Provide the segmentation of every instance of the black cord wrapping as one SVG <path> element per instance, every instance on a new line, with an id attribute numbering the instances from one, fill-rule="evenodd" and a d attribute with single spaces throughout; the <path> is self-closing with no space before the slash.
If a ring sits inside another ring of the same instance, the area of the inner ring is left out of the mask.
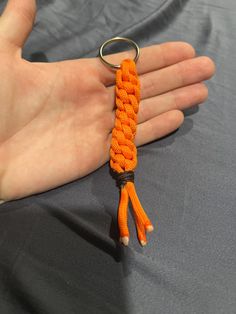
<path id="1" fill-rule="evenodd" d="M 112 175 L 115 180 L 116 180 L 117 186 L 121 188 L 121 187 L 126 186 L 124 185 L 128 182 L 134 182 L 134 172 L 132 171 L 127 171 L 120 173 L 118 173 L 114 171 L 112 171 Z"/>

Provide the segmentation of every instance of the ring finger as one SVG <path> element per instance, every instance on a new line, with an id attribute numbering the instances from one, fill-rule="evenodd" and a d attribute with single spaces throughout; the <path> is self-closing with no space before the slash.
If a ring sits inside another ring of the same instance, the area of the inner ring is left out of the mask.
<path id="1" fill-rule="evenodd" d="M 198 83 L 192 85 L 180 88 L 161 95 L 145 99 L 142 101 L 140 103 L 138 115 L 138 123 L 142 123 L 154 117 L 166 112 L 177 109 L 179 110 L 183 110 L 203 102 L 207 99 L 208 94 L 208 90 L 204 83 Z"/>

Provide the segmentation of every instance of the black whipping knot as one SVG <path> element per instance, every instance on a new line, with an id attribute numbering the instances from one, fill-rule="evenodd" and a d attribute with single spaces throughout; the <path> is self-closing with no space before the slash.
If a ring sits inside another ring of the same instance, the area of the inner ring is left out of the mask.
<path id="1" fill-rule="evenodd" d="M 128 182 L 134 182 L 134 172 L 132 171 L 127 171 L 119 173 L 118 173 L 114 171 L 112 171 L 112 175 L 113 177 L 116 181 L 118 187 L 123 187 Z"/>

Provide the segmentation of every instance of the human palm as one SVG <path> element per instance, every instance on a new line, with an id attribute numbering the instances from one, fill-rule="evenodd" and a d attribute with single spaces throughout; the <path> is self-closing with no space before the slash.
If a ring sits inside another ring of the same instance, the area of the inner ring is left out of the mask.
<path id="1" fill-rule="evenodd" d="M 4 200 L 16 199 L 51 189 L 84 176 L 98 168 L 108 161 L 112 129 L 115 121 L 114 95 L 115 73 L 110 69 L 104 66 L 98 58 L 82 59 L 48 63 L 31 63 L 21 58 L 22 47 L 32 28 L 35 12 L 35 1 L 31 0 L 23 2 L 15 0 L 10 0 L 0 20 L 0 69 L 1 73 L 0 98 L 0 198 Z M 214 71 L 214 64 L 208 57 L 195 57 L 193 48 L 189 44 L 178 42 L 174 42 L 143 48 L 137 64 L 141 85 L 141 98 L 137 130 L 135 141 L 138 146 L 162 137 L 178 128 L 182 123 L 184 118 L 182 110 L 202 102 L 207 98 L 207 89 L 202 81 L 211 77 Z M 118 63 L 124 58 L 133 57 L 130 51 L 108 56 L 109 62 Z"/>

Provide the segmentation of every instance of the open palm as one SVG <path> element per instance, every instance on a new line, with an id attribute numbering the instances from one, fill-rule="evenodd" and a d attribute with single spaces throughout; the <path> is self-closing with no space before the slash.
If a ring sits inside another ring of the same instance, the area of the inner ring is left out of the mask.
<path id="1" fill-rule="evenodd" d="M 22 47 L 32 28 L 35 14 L 35 0 L 21 1 L 9 0 L 4 12 L 0 19 L 0 68 L 1 74 L 0 97 L 0 198 L 4 200 L 16 199 L 51 189 L 84 176 L 101 166 L 108 161 L 112 129 L 115 121 L 114 94 L 115 73 L 103 65 L 98 58 L 72 60 L 50 63 L 31 63 L 21 58 Z M 189 44 L 180 42 L 174 42 L 142 48 L 137 65 L 141 86 L 141 98 L 136 139 L 136 145 L 139 146 L 164 136 L 178 128 L 182 123 L 184 118 L 182 110 L 202 102 L 207 98 L 207 89 L 202 82 L 212 76 L 214 71 L 214 63 L 207 57 L 195 57 L 194 50 Z M 109 62 L 118 63 L 124 58 L 132 57 L 132 52 L 125 52 L 108 56 Z"/>

